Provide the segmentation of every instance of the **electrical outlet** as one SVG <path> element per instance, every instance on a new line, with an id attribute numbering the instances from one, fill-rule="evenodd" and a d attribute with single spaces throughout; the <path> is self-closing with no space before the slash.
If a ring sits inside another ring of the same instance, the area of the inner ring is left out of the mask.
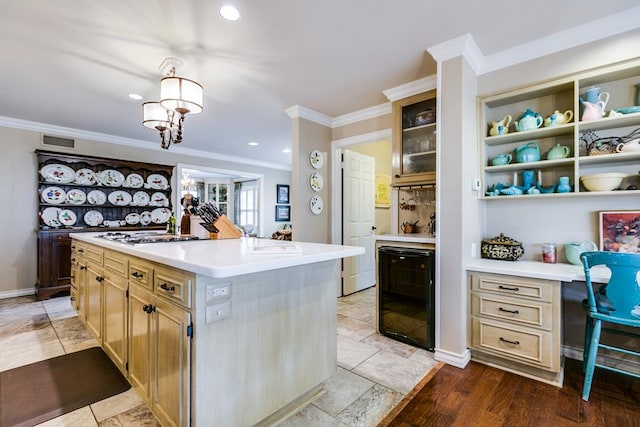
<path id="1" fill-rule="evenodd" d="M 481 187 L 481 183 L 480 179 L 477 178 L 472 180 L 472 190 L 479 191 Z"/>
<path id="2" fill-rule="evenodd" d="M 224 284 L 211 284 L 206 286 L 206 301 L 207 305 L 214 303 L 216 303 L 218 299 L 226 298 L 230 296 L 231 290 L 231 283 L 226 283 Z"/>

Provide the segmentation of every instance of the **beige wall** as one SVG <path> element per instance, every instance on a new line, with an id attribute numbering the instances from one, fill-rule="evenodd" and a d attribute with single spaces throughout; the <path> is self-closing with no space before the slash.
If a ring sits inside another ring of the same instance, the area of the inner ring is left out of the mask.
<path id="1" fill-rule="evenodd" d="M 348 147 L 348 149 L 375 158 L 375 170 L 376 174 L 383 174 L 391 177 L 391 141 L 381 141 L 377 142 L 360 144 Z M 376 234 L 383 234 L 392 233 L 391 229 L 392 211 L 393 207 L 388 208 L 375 208 L 375 218 Z"/>
<path id="2" fill-rule="evenodd" d="M 381 116 L 334 128 L 332 131 L 332 139 L 335 140 L 361 135 L 385 129 L 389 129 L 392 128 L 392 113 Z"/>
<path id="3" fill-rule="evenodd" d="M 3 155 L 0 161 L 0 198 L 3 202 L 3 209 L 0 209 L 0 223 L 4 225 L 1 239 L 0 254 L 0 270 L 3 275 L 0 285 L 0 298 L 32 292 L 37 280 L 37 244 L 36 231 L 39 225 L 38 214 L 38 175 L 37 160 L 34 150 L 39 149 L 170 165 L 180 163 L 255 173 L 264 175 L 264 205 L 263 209 L 265 229 L 261 233 L 268 237 L 277 229 L 282 228 L 282 223 L 276 223 L 274 214 L 276 197 L 276 184 L 291 184 L 291 172 L 210 159 L 177 153 L 171 149 L 167 151 L 159 149 L 159 143 L 152 148 L 136 147 L 77 139 L 75 150 L 61 149 L 55 150 L 41 145 L 41 134 L 37 132 L 0 127 L 0 145 Z"/>
<path id="4" fill-rule="evenodd" d="M 330 174 L 332 158 L 331 149 L 331 128 L 300 118 L 294 118 L 293 123 L 293 155 L 291 195 L 293 228 L 292 235 L 294 240 L 310 242 L 331 243 L 331 209 L 330 196 L 332 189 Z M 315 148 L 324 154 L 324 165 L 319 169 L 314 169 L 309 162 L 309 154 Z M 313 191 L 309 184 L 309 177 L 314 172 L 319 172 L 324 180 L 324 188 L 319 192 Z M 324 205 L 323 211 L 317 216 L 312 213 L 309 206 L 309 201 L 313 195 L 318 195 L 322 198 Z"/>

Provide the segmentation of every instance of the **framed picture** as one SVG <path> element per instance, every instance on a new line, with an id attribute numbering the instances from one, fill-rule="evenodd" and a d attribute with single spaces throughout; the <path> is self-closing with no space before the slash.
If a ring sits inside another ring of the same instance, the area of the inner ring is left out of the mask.
<path id="1" fill-rule="evenodd" d="M 276 205 L 275 216 L 275 221 L 290 221 L 291 216 L 290 215 L 290 206 L 288 205 Z"/>
<path id="2" fill-rule="evenodd" d="M 640 253 L 640 211 L 599 211 L 599 230 L 600 234 L 599 247 L 601 251 L 624 252 Z"/>
<path id="3" fill-rule="evenodd" d="M 277 202 L 275 203 L 281 204 L 285 204 L 289 203 L 289 185 L 279 184 L 277 184 Z"/>
<path id="4" fill-rule="evenodd" d="M 375 179 L 375 208 L 390 208 L 391 204 L 391 176 L 382 174 L 376 174 Z"/>

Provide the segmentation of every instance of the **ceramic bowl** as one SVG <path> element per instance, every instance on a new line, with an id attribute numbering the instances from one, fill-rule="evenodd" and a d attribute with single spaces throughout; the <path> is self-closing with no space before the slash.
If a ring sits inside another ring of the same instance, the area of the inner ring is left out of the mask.
<path id="1" fill-rule="evenodd" d="M 627 175 L 622 173 L 602 173 L 598 174 L 586 175 L 580 177 L 582 183 L 588 191 L 612 191 L 619 187 L 622 181 Z"/>

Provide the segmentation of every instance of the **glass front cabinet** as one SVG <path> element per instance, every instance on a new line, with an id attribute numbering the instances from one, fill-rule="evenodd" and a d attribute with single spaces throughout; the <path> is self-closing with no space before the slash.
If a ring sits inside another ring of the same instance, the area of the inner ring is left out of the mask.
<path id="1" fill-rule="evenodd" d="M 231 189 L 231 184 L 227 182 L 212 181 L 206 180 L 205 185 L 206 202 L 212 202 L 224 215 L 232 217 L 229 201 Z"/>
<path id="2" fill-rule="evenodd" d="M 392 103 L 393 117 L 393 124 L 392 161 L 393 175 L 392 184 L 397 185 L 420 183 L 434 183 L 436 175 L 436 91 L 432 90 L 396 101 Z"/>

